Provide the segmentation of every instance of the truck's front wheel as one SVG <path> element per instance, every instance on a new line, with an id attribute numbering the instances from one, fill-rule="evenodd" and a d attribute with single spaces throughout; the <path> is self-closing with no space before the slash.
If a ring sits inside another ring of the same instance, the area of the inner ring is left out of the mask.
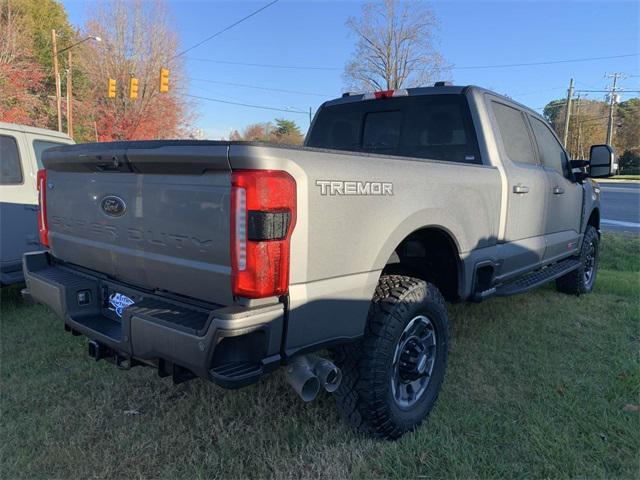
<path id="1" fill-rule="evenodd" d="M 593 226 L 589 225 L 586 229 L 579 258 L 580 262 L 580 267 L 561 277 L 556 280 L 556 286 L 558 291 L 569 294 L 577 295 L 590 293 L 593 289 L 597 272 L 599 256 L 599 236 L 597 231 Z"/>
<path id="2" fill-rule="evenodd" d="M 341 385 L 334 395 L 344 418 L 357 429 L 379 437 L 394 439 L 417 427 L 433 407 L 439 393 L 446 369 L 449 332 L 448 320 L 443 297 L 435 286 L 415 278 L 396 275 L 381 276 L 373 298 L 364 337 L 360 342 L 341 347 L 335 351 L 336 362 L 342 370 L 343 378 Z"/>

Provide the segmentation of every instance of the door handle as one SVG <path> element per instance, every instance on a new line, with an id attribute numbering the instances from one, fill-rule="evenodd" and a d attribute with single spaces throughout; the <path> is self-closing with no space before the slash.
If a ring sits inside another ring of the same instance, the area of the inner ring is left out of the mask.
<path id="1" fill-rule="evenodd" d="M 521 184 L 518 184 L 513 186 L 513 193 L 520 194 L 525 194 L 529 192 L 529 187 L 525 186 Z"/>
<path id="2" fill-rule="evenodd" d="M 554 187 L 553 190 L 553 194 L 564 194 L 565 192 L 565 190 L 561 187 Z"/>

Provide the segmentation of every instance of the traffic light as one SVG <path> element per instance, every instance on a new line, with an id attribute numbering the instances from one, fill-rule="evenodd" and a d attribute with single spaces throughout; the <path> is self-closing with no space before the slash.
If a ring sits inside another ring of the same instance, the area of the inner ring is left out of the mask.
<path id="1" fill-rule="evenodd" d="M 109 77 L 108 82 L 108 98 L 115 98 L 116 96 L 116 80 Z"/>
<path id="2" fill-rule="evenodd" d="M 138 79 L 133 77 L 130 78 L 130 82 L 129 95 L 130 99 L 137 99 L 138 97 Z"/>
<path id="3" fill-rule="evenodd" d="M 169 69 L 164 68 L 160 68 L 160 72 L 159 91 L 162 93 L 167 93 L 169 90 Z"/>

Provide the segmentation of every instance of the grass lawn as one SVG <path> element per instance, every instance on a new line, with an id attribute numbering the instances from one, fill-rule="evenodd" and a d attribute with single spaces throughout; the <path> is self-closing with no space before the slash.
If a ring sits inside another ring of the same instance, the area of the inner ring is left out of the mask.
<path id="1" fill-rule="evenodd" d="M 480 304 L 449 306 L 453 330 L 449 369 L 437 406 L 419 430 L 395 442 L 372 440 L 355 434 L 341 423 L 331 397 L 326 393 L 313 403 L 303 405 L 279 373 L 241 391 L 226 391 L 202 380 L 174 386 L 169 379 L 159 379 L 151 369 L 138 368 L 123 373 L 107 362 L 93 362 L 86 355 L 86 339 L 64 333 L 61 321 L 43 306 L 27 306 L 20 301 L 17 288 L 2 289 L 1 332 L 0 478 L 130 478 L 349 477 L 454 478 L 521 477 L 638 478 L 640 466 L 640 297 L 640 237 L 606 234 L 595 293 L 577 298 L 556 293 L 552 286 L 522 296 L 492 299 Z"/>

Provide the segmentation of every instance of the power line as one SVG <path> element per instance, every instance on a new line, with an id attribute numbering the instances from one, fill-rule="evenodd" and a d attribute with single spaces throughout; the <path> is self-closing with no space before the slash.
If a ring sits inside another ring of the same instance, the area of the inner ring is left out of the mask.
<path id="1" fill-rule="evenodd" d="M 591 57 L 572 59 L 537 62 L 520 63 L 512 64 L 506 64 L 484 65 L 472 66 L 452 67 L 452 69 L 457 70 L 479 69 L 498 68 L 505 68 L 526 66 L 549 65 L 553 64 L 572 63 L 590 61 L 631 57 L 635 57 L 640 56 L 640 53 L 633 53 L 631 54 L 627 54 L 611 56 Z"/>
<path id="2" fill-rule="evenodd" d="M 339 67 L 315 66 L 286 65 L 253 63 L 231 61 L 211 59 L 191 57 L 187 57 L 188 60 L 231 65 L 235 65 L 256 67 L 267 68 L 286 69 L 309 70 L 343 70 Z"/>
<path id="3" fill-rule="evenodd" d="M 269 3 L 240 19 L 226 27 L 220 30 L 199 42 L 176 55 L 172 58 L 177 58 L 205 43 L 245 21 L 266 9 L 278 2 L 280 0 L 274 0 Z"/>
<path id="4" fill-rule="evenodd" d="M 229 101 L 221 99 L 200 96 L 188 94 L 185 93 L 184 96 L 196 99 L 210 101 L 220 103 L 253 108 L 267 110 L 284 112 L 291 113 L 303 114 L 308 115 L 309 113 L 308 111 L 304 111 L 298 110 L 281 108 L 258 105 L 236 102 Z"/>
<path id="5" fill-rule="evenodd" d="M 495 68 L 506 68 L 527 66 L 550 65 L 554 64 L 571 63 L 633 57 L 639 57 L 640 53 L 627 54 L 608 56 L 592 57 L 569 59 L 535 62 L 508 64 L 479 65 L 469 66 L 453 66 L 449 68 L 452 70 L 488 69 Z M 342 67 L 326 66 L 314 66 L 292 65 L 254 63 L 202 58 L 188 57 L 188 60 L 205 62 L 222 64 L 248 66 L 254 67 L 284 69 L 309 70 L 342 70 Z"/>
<path id="6" fill-rule="evenodd" d="M 255 89 L 267 91 L 296 94 L 303 95 L 316 96 L 325 98 L 333 96 L 330 94 L 325 94 L 309 92 L 283 89 L 267 87 L 238 83 L 219 81 L 207 79 L 197 78 L 189 78 L 189 80 L 203 82 L 207 83 L 224 85 Z"/>
<path id="7" fill-rule="evenodd" d="M 514 97 L 519 96 L 525 96 L 532 95 L 534 94 L 547 92 L 553 90 L 558 90 L 566 88 L 563 86 L 559 86 L 557 87 L 553 87 L 532 91 L 524 92 L 509 94 Z"/>
<path id="8" fill-rule="evenodd" d="M 593 92 L 606 93 L 610 93 L 610 90 L 574 90 L 577 92 Z M 618 94 L 629 93 L 640 93 L 640 90 L 632 90 L 622 89 L 617 91 Z"/>
<path id="9" fill-rule="evenodd" d="M 585 87 L 592 89 L 596 89 L 599 87 L 596 87 L 590 84 L 586 83 L 582 81 L 576 80 L 575 82 L 579 84 L 581 84 Z"/>

